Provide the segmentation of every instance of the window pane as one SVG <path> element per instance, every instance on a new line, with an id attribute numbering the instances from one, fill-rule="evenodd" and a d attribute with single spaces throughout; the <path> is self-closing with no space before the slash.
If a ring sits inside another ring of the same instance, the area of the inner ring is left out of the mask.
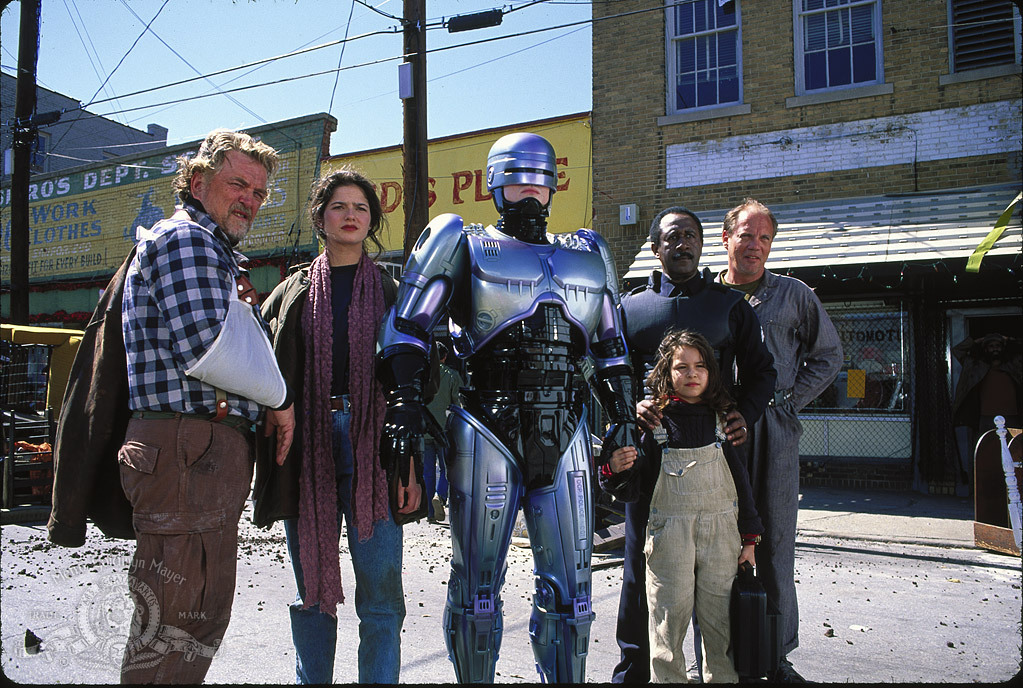
<path id="1" fill-rule="evenodd" d="M 873 8 L 870 6 L 860 6 L 851 9 L 852 19 L 852 43 L 860 43 L 874 40 L 873 17 Z"/>
<path id="2" fill-rule="evenodd" d="M 876 80 L 875 55 L 874 45 L 872 43 L 864 45 L 854 46 L 852 50 L 853 68 L 853 83 L 859 83 L 868 82 Z"/>
<path id="3" fill-rule="evenodd" d="M 826 55 L 822 52 L 808 53 L 804 56 L 804 69 L 805 89 L 810 90 L 819 89 L 827 87 L 827 76 Z"/>
<path id="4" fill-rule="evenodd" d="M 719 71 L 719 103 L 733 103 L 739 101 L 739 80 L 736 68 L 729 67 Z"/>
<path id="5" fill-rule="evenodd" d="M 693 33 L 693 4 L 685 4 L 677 7 L 675 15 L 676 19 L 676 35 L 681 36 Z"/>
<path id="6" fill-rule="evenodd" d="M 809 11 L 823 8 L 823 0 L 803 0 L 803 11 Z"/>
<path id="7" fill-rule="evenodd" d="M 737 32 L 728 32 L 717 35 L 718 66 L 735 66 L 737 63 L 736 44 Z"/>
<path id="8" fill-rule="evenodd" d="M 696 41 L 696 70 L 701 71 L 708 69 L 708 37 L 698 37 Z"/>
<path id="9" fill-rule="evenodd" d="M 698 0 L 694 3 L 695 15 L 695 30 L 698 32 L 706 31 L 708 28 L 712 28 L 709 23 L 708 12 L 708 4 L 707 0 Z"/>
<path id="10" fill-rule="evenodd" d="M 680 79 L 676 94 L 676 108 L 680 110 L 696 107 L 696 102 L 695 79 L 694 75 L 690 74 Z"/>
<path id="11" fill-rule="evenodd" d="M 697 105 L 700 107 L 717 104 L 717 84 L 715 80 L 709 79 L 706 72 L 701 76 L 697 86 Z"/>
<path id="12" fill-rule="evenodd" d="M 694 72 L 696 68 L 695 45 L 695 41 L 691 40 L 676 42 L 676 51 L 677 59 L 676 66 L 677 74 L 681 75 Z"/>
<path id="13" fill-rule="evenodd" d="M 825 15 L 813 15 L 805 19 L 804 36 L 804 50 L 809 51 L 823 50 L 826 46 L 825 35 Z"/>
<path id="14" fill-rule="evenodd" d="M 726 13 L 721 5 L 715 2 L 716 8 L 716 26 L 719 28 L 723 28 L 735 26 L 737 14 L 734 10 L 730 13 Z"/>
<path id="15" fill-rule="evenodd" d="M 851 84 L 851 52 L 849 48 L 839 48 L 827 51 L 828 59 L 828 85 L 832 87 Z"/>
<path id="16" fill-rule="evenodd" d="M 843 10 L 839 10 L 827 13 L 827 46 L 831 48 L 849 44 L 848 12 Z"/>

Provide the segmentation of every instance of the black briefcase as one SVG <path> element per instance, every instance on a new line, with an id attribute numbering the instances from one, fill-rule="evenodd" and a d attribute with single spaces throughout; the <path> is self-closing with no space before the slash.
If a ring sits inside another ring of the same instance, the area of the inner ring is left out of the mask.
<path id="1" fill-rule="evenodd" d="M 780 615 L 775 604 L 769 600 L 761 583 L 755 574 L 754 567 L 746 561 L 740 566 L 733 585 L 730 610 L 732 650 L 736 672 L 741 678 L 759 678 L 765 676 L 777 668 L 781 653 Z"/>

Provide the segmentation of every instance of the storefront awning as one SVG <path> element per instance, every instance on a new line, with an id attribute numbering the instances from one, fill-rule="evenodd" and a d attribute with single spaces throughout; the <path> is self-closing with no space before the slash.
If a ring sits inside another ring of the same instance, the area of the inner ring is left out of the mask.
<path id="1" fill-rule="evenodd" d="M 773 271 L 782 272 L 797 268 L 828 266 L 860 266 L 885 263 L 934 262 L 945 259 L 967 259 L 994 226 L 999 216 L 1020 191 L 1019 183 L 929 193 L 888 195 L 772 206 L 779 228 L 766 266 Z M 705 241 L 700 265 L 716 272 L 727 268 L 727 253 L 721 240 L 722 220 L 728 208 L 696 213 L 704 225 Z M 660 264 L 645 238 L 624 279 L 628 283 L 643 282 Z M 1002 236 L 987 256 L 1019 254 L 1023 245 L 1020 215 L 1018 209 Z"/>

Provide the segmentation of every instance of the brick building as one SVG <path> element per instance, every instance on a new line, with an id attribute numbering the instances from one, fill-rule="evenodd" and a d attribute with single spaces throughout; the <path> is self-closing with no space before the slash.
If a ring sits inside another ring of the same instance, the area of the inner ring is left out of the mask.
<path id="1" fill-rule="evenodd" d="M 804 480 L 876 487 L 915 487 L 940 492 L 969 490 L 961 477 L 969 462 L 956 447 L 949 398 L 960 371 L 949 350 L 966 335 L 1023 332 L 1020 308 L 1020 226 L 1018 209 L 976 273 L 965 272 L 966 260 L 1019 191 L 1021 179 L 1020 13 L 1010 0 L 730 0 L 624 0 L 593 5 L 593 226 L 609 240 L 627 285 L 643 282 L 656 262 L 645 241 L 650 220 L 663 206 L 682 204 L 699 214 L 706 227 L 704 264 L 718 271 L 726 263 L 720 237 L 723 213 L 748 196 L 772 206 L 782 224 L 767 267 L 802 279 L 817 290 L 844 337 L 846 363 L 835 384 L 802 415 L 806 431 L 801 449 Z"/>
<path id="2" fill-rule="evenodd" d="M 39 128 L 33 152 L 32 173 L 54 173 L 92 162 L 139 153 L 166 146 L 168 130 L 159 124 L 151 124 L 143 131 L 82 110 L 80 101 L 39 86 L 36 95 L 36 113 L 63 112 L 60 121 Z M 0 121 L 4 126 L 0 127 L 0 150 L 4 154 L 0 161 L 0 174 L 8 183 L 12 170 L 12 154 L 13 128 L 6 124 L 15 117 L 17 79 L 12 75 L 0 72 Z"/>

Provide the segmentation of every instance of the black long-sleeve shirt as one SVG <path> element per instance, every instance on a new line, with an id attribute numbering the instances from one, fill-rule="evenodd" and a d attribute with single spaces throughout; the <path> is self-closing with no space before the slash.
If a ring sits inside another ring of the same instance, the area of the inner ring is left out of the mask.
<path id="1" fill-rule="evenodd" d="M 760 323 L 753 309 L 738 292 L 714 283 L 709 271 L 698 273 L 683 283 L 673 283 L 655 269 L 646 285 L 622 297 L 622 319 L 636 376 L 643 376 L 645 367 L 652 364 L 663 336 L 668 329 L 690 328 L 705 335 L 718 354 L 725 385 L 737 403 L 737 409 L 750 427 L 760 418 L 773 395 L 778 375 L 774 367 L 774 359 L 764 342 Z"/>

